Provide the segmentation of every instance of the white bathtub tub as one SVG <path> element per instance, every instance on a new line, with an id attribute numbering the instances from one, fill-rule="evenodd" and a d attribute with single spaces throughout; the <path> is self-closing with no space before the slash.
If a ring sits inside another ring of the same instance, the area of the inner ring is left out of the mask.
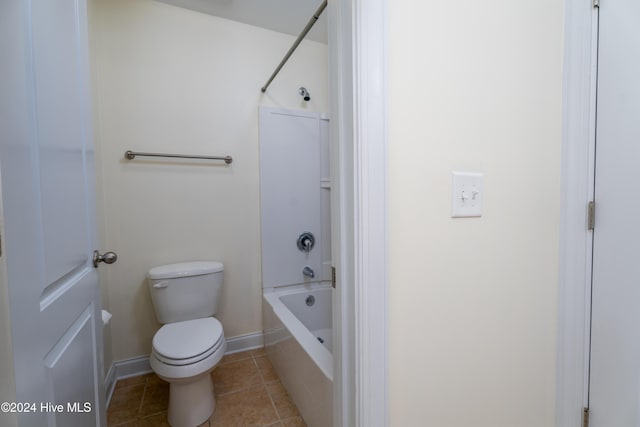
<path id="1" fill-rule="evenodd" d="M 333 423 L 333 381 L 332 335 L 331 288 L 329 284 L 312 284 L 263 289 L 263 311 L 265 346 L 268 356 L 290 396 L 297 406 L 308 427 L 331 427 Z M 306 304 L 310 296 L 316 301 L 311 305 Z"/>

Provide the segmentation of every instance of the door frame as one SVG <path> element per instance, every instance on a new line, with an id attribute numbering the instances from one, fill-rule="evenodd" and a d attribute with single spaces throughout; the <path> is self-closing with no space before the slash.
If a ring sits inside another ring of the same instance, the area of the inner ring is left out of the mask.
<path id="1" fill-rule="evenodd" d="M 385 16 L 387 0 L 354 1 L 352 5 L 340 0 L 337 7 L 345 17 L 338 38 L 341 44 L 350 44 L 339 55 L 348 60 L 338 62 L 331 70 L 343 74 L 341 88 L 330 93 L 342 95 L 346 112 L 334 109 L 347 123 L 337 120 L 340 138 L 352 135 L 354 142 L 353 152 L 343 145 L 341 155 L 342 159 L 352 159 L 353 163 L 342 166 L 342 184 L 351 185 L 355 195 L 353 205 L 341 207 L 341 221 L 354 227 L 343 231 L 347 239 L 339 244 L 344 268 L 338 271 L 338 284 L 354 279 L 354 295 L 343 290 L 340 298 L 345 309 L 354 308 L 354 315 L 350 317 L 342 313 L 343 343 L 351 339 L 356 348 L 339 348 L 343 370 L 336 379 L 340 383 L 335 387 L 346 402 L 353 402 L 352 414 L 337 407 L 337 419 L 354 421 L 351 425 L 389 425 L 388 354 L 386 248 L 386 105 L 386 82 L 387 76 L 386 53 L 387 28 Z M 560 241 L 556 397 L 556 426 L 581 425 L 583 408 L 588 403 L 588 378 L 590 335 L 590 294 L 593 233 L 586 228 L 586 206 L 594 195 L 595 133 L 598 10 L 589 0 L 566 0 L 563 70 L 563 84 Z M 365 226 L 380 225 L 381 234 L 372 235 Z M 368 339 L 374 332 L 379 334 L 377 342 Z M 366 197 L 377 191 L 378 197 Z"/>
<path id="2" fill-rule="evenodd" d="M 388 396 L 387 218 L 386 171 L 387 137 L 387 0 L 338 0 L 329 4 L 330 86 L 332 121 L 332 197 L 332 229 L 336 227 L 339 239 L 334 239 L 333 251 L 337 285 L 334 315 L 335 342 L 334 395 L 334 426 L 386 427 L 389 423 Z"/>
<path id="3" fill-rule="evenodd" d="M 354 137 L 354 237 L 355 333 L 355 350 L 356 362 L 355 371 L 356 403 L 355 407 L 356 425 L 364 427 L 389 426 L 388 395 L 388 342 L 387 211 L 387 17 L 387 0 L 355 0 L 353 26 L 353 70 L 355 94 L 353 131 Z"/>
<path id="4" fill-rule="evenodd" d="M 563 69 L 563 88 L 561 186 L 560 246 L 559 273 L 556 406 L 556 426 L 582 426 L 582 411 L 588 404 L 592 249 L 593 245 L 593 232 L 587 229 L 587 206 L 594 196 L 597 63 L 598 19 L 598 8 L 589 0 L 565 0 L 565 27 Z"/>

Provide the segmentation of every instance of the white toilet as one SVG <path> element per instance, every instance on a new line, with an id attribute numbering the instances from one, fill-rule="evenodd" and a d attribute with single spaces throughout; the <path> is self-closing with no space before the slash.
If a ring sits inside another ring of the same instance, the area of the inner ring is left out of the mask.
<path id="1" fill-rule="evenodd" d="M 150 359 L 151 367 L 160 378 L 170 383 L 170 393 L 168 413 L 168 422 L 173 427 L 195 427 L 206 421 L 212 414 L 215 408 L 215 400 L 210 373 L 225 353 L 226 345 L 222 326 L 218 320 L 212 317 L 218 310 L 224 268 L 222 263 L 211 261 L 201 261 L 172 264 L 151 268 L 147 275 L 155 312 L 160 323 L 164 324 L 153 337 L 153 347 Z"/>

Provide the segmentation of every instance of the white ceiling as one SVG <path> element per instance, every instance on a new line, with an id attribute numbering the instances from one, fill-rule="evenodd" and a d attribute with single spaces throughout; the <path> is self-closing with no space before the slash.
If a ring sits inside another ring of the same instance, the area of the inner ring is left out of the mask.
<path id="1" fill-rule="evenodd" d="M 156 0 L 162 2 L 181 7 L 264 28 L 297 36 L 321 4 L 321 0 Z M 327 44 L 327 14 L 325 10 L 306 38 Z"/>

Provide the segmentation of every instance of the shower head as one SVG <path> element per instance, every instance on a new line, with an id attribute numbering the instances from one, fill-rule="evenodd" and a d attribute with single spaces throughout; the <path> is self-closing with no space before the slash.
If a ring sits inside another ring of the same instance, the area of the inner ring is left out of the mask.
<path id="1" fill-rule="evenodd" d="M 304 101 L 309 101 L 310 99 L 310 95 L 306 88 L 304 87 L 300 87 L 299 90 L 299 94 L 303 97 Z"/>

